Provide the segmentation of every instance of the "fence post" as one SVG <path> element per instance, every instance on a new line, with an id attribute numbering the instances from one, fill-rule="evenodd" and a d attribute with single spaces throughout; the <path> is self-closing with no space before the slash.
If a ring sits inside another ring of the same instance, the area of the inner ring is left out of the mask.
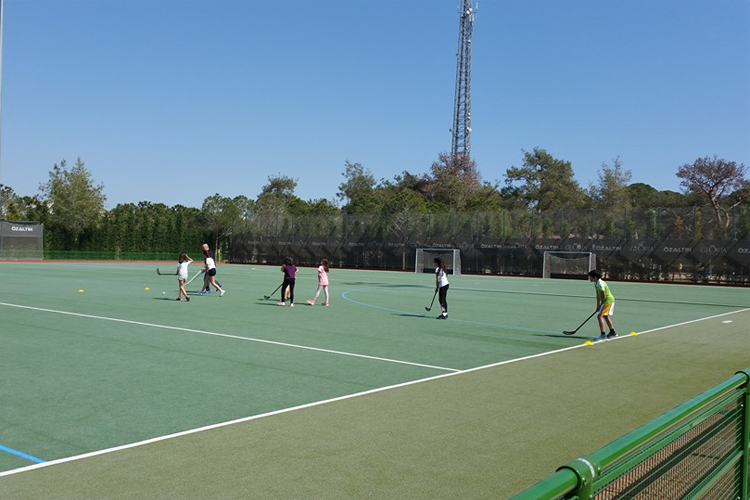
<path id="1" fill-rule="evenodd" d="M 739 498 L 747 499 L 750 494 L 750 469 L 749 471 L 750 461 L 748 457 L 750 453 L 750 368 L 735 372 L 738 374 L 744 374 L 747 378 L 745 382 L 745 390 L 743 404 L 743 427 L 742 444 L 741 475 L 741 493 Z"/>
<path id="2" fill-rule="evenodd" d="M 575 491 L 576 497 L 580 500 L 591 500 L 594 498 L 593 493 L 593 488 L 594 480 L 598 477 L 601 472 L 601 467 L 596 463 L 585 457 L 580 457 L 559 468 L 558 471 L 565 469 L 571 470 L 575 473 L 579 480 L 577 489 Z"/>

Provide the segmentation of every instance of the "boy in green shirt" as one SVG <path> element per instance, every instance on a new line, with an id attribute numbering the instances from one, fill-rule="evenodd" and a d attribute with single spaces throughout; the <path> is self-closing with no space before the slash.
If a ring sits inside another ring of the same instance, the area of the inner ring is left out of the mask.
<path id="1" fill-rule="evenodd" d="M 594 283 L 597 301 L 596 310 L 598 313 L 598 320 L 601 334 L 598 340 L 606 340 L 614 338 L 618 335 L 614 329 L 611 317 L 614 311 L 615 299 L 605 281 L 601 279 L 601 275 L 598 270 L 593 270 L 588 273 L 589 281 Z M 610 332 L 605 335 L 605 320 Z"/>

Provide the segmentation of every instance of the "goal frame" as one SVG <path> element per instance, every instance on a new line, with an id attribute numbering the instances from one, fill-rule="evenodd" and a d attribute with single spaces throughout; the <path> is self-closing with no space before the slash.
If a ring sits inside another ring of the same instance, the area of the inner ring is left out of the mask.
<path id="1" fill-rule="evenodd" d="M 415 273 L 425 273 L 428 268 L 433 273 L 434 267 L 432 257 L 433 254 L 442 257 L 446 266 L 446 270 L 448 274 L 461 275 L 461 265 L 460 250 L 457 248 L 436 248 L 424 247 L 422 248 L 417 248 L 415 252 L 415 263 L 414 265 Z M 428 263 L 424 259 L 424 253 L 430 254 L 430 259 Z"/>
<path id="2" fill-rule="evenodd" d="M 585 275 L 570 273 L 555 273 L 552 268 L 552 262 L 551 257 L 554 255 L 580 256 L 582 258 L 588 257 L 588 264 L 586 273 L 592 270 L 596 269 L 596 255 L 594 252 L 584 251 L 544 251 L 543 260 L 542 279 L 552 279 L 554 274 L 567 274 L 571 277 L 576 277 L 585 278 Z"/>

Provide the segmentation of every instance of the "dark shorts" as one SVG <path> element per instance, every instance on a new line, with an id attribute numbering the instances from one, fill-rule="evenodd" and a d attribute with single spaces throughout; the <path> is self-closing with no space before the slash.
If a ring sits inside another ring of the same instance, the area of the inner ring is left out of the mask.
<path id="1" fill-rule="evenodd" d="M 212 268 L 207 271 L 207 274 L 210 276 L 215 276 L 216 274 L 216 268 Z"/>

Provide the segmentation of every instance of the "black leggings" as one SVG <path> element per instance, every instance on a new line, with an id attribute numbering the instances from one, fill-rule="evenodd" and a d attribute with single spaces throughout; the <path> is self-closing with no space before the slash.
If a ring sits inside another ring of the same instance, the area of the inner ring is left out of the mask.
<path id="1" fill-rule="evenodd" d="M 446 314 L 448 313 L 447 294 L 450 285 L 449 284 L 439 288 L 439 302 L 443 313 Z"/>
<path id="2" fill-rule="evenodd" d="M 282 285 L 281 296 L 281 302 L 285 301 L 286 289 L 289 288 L 290 293 L 289 297 L 290 299 L 290 303 L 294 304 L 294 296 L 295 278 L 289 279 L 285 278 Z"/>

